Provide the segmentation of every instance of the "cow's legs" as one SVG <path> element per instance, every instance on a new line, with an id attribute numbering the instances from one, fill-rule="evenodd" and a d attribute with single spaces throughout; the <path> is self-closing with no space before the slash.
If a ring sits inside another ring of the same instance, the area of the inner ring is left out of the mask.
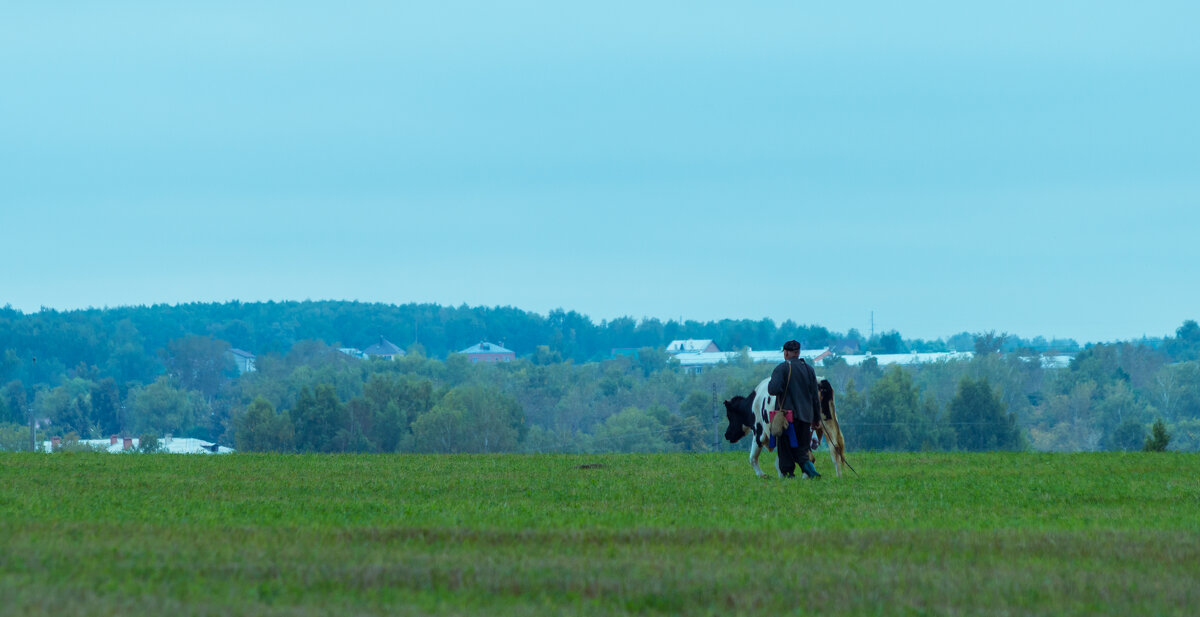
<path id="1" fill-rule="evenodd" d="M 837 477 L 841 477 L 842 473 L 841 470 L 841 466 L 836 453 L 832 446 L 829 449 L 831 456 L 832 461 L 835 468 L 835 472 Z"/>
<path id="2" fill-rule="evenodd" d="M 752 440 L 749 458 L 750 463 L 754 471 L 758 477 L 765 477 L 764 472 L 760 468 L 758 460 L 762 450 L 762 446 L 757 439 Z"/>

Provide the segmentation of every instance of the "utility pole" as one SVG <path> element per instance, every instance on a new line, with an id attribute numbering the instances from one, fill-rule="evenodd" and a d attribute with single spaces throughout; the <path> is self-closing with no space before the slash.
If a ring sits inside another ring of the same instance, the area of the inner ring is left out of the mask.
<path id="1" fill-rule="evenodd" d="M 37 452 L 36 437 L 36 426 L 34 410 L 27 400 L 22 401 L 26 407 L 26 411 L 29 418 L 30 428 L 31 452 Z M 32 364 L 35 369 L 36 366 L 36 357 L 32 357 Z M 25 399 L 27 398 L 23 393 L 22 398 Z"/>
<path id="2" fill-rule="evenodd" d="M 874 316 L 874 312 L 872 309 L 870 312 L 870 332 L 869 341 L 873 339 L 875 332 Z"/>

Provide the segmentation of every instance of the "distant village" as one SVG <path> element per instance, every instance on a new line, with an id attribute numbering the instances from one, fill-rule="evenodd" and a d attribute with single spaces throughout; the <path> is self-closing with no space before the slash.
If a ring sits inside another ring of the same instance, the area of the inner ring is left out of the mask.
<path id="1" fill-rule="evenodd" d="M 707 368 L 723 363 L 740 362 L 744 354 L 751 362 L 776 364 L 783 361 L 782 350 L 758 351 L 747 349 L 736 351 L 722 351 L 712 339 L 684 339 L 670 341 L 665 350 L 687 374 L 700 374 Z M 952 360 L 969 360 L 974 356 L 974 352 L 938 352 L 886 354 L 858 353 L 857 344 L 851 341 L 840 343 L 834 347 L 801 350 L 800 357 L 817 366 L 829 358 L 839 358 L 852 367 L 872 359 L 880 366 L 895 365 L 905 366 Z M 508 362 L 516 359 L 516 352 L 498 344 L 482 341 L 477 344 L 456 352 L 467 357 L 471 363 L 491 363 Z M 364 349 L 343 346 L 339 351 L 348 356 L 362 360 L 372 359 L 395 360 L 407 354 L 402 348 L 380 336 L 378 342 Z M 254 354 L 234 348 L 231 352 L 240 373 L 254 370 Z M 1041 356 L 1041 362 L 1045 368 L 1064 368 L 1070 364 L 1071 355 Z M 637 355 L 638 348 L 613 348 L 610 357 Z"/>
<path id="2" fill-rule="evenodd" d="M 684 339 L 671 341 L 664 350 L 686 374 L 698 375 L 720 364 L 747 361 L 773 365 L 783 361 L 782 350 L 758 351 L 754 350 L 722 351 L 712 339 Z M 854 367 L 873 359 L 879 366 L 896 365 L 906 366 L 946 361 L 969 360 L 974 356 L 974 352 L 941 352 L 886 354 L 858 353 L 857 345 L 841 343 L 833 348 L 803 349 L 799 356 L 815 366 L 820 366 L 828 359 L 837 358 Z M 167 436 L 154 445 L 155 452 L 186 454 L 222 454 L 234 452 L 232 448 L 193 438 L 174 438 Z M 499 344 L 482 341 L 458 352 L 474 364 L 502 363 L 516 360 L 516 352 Z M 364 349 L 349 347 L 338 348 L 340 353 L 359 360 L 396 360 L 407 355 L 402 348 L 380 336 L 378 341 Z M 138 438 L 114 436 L 106 440 L 78 440 L 78 446 L 91 450 L 115 453 L 145 450 Z M 240 374 L 255 371 L 255 355 L 245 350 L 232 349 L 228 352 Z M 1040 356 L 1044 368 L 1066 368 L 1073 357 L 1069 355 Z M 635 356 L 640 352 L 638 348 L 613 348 L 610 357 Z M 60 444 L 57 437 L 42 443 L 45 452 L 57 450 Z"/>

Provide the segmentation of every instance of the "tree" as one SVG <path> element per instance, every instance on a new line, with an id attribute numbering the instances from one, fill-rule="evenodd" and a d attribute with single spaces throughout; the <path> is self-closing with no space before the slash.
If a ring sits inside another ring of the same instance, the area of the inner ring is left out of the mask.
<path id="1" fill-rule="evenodd" d="M 1066 394 L 1053 394 L 1044 399 L 1035 411 L 1040 421 L 1032 431 L 1034 447 L 1039 450 L 1062 451 L 1094 451 L 1100 447 L 1104 432 L 1095 416 L 1100 412 L 1095 400 L 1099 389 L 1093 380 L 1077 381 L 1070 374 L 1063 379 L 1072 386 Z M 1051 390 L 1059 390 L 1064 386 L 1057 384 Z"/>
<path id="2" fill-rule="evenodd" d="M 12 381 L 6 385 L 0 395 L 3 399 L 7 414 L 7 418 L 0 418 L 0 423 L 9 423 L 21 425 L 28 427 L 30 422 L 29 414 L 28 395 L 21 381 Z M 25 434 L 25 449 L 28 449 L 29 441 L 28 430 Z"/>
<path id="3" fill-rule="evenodd" d="M 93 438 L 101 438 L 106 435 L 117 434 L 121 429 L 120 407 L 121 407 L 120 393 L 115 381 L 111 378 L 104 378 L 100 382 L 92 384 L 90 394 L 92 426 L 96 427 L 100 433 Z"/>
<path id="4" fill-rule="evenodd" d="M 1176 336 L 1164 341 L 1163 348 L 1172 359 L 1179 361 L 1200 360 L 1200 324 L 1193 320 L 1186 320 L 1176 331 Z"/>
<path id="5" fill-rule="evenodd" d="M 709 439 L 711 433 L 698 417 L 673 414 L 668 412 L 660 415 L 660 421 L 664 426 L 666 438 L 670 445 L 669 451 L 701 452 L 710 450 Z"/>
<path id="6" fill-rule="evenodd" d="M 432 380 L 382 373 L 375 373 L 370 376 L 363 390 L 363 397 L 368 404 L 373 428 L 371 437 L 380 452 L 396 452 L 411 433 L 411 425 L 416 418 L 432 409 L 434 405 Z"/>
<path id="7" fill-rule="evenodd" d="M 1129 382 L 1133 388 L 1141 390 L 1152 386 L 1155 374 L 1167 361 L 1166 355 L 1160 351 L 1142 343 L 1134 344 L 1125 343 L 1118 346 L 1119 352 L 1119 364 L 1121 369 L 1130 376 Z"/>
<path id="8" fill-rule="evenodd" d="M 473 373 L 472 369 L 475 368 L 465 354 L 453 353 L 447 357 L 442 364 L 443 372 L 443 376 L 447 384 L 454 386 L 466 383 L 471 377 Z"/>
<path id="9" fill-rule="evenodd" d="M 165 433 L 182 434 L 195 425 L 199 410 L 204 402 L 197 395 L 175 387 L 167 376 L 162 376 L 152 384 L 130 392 L 130 418 L 126 430 L 145 432 L 151 431 Z"/>
<path id="10" fill-rule="evenodd" d="M 1163 366 L 1155 375 L 1153 384 L 1150 389 L 1156 407 L 1166 420 L 1174 422 L 1187 418 L 1200 417 L 1200 362 L 1190 361 Z"/>
<path id="11" fill-rule="evenodd" d="M 157 453 L 163 450 L 157 435 L 153 433 L 143 433 L 139 438 L 138 453 L 148 454 Z"/>
<path id="12" fill-rule="evenodd" d="M 112 352 L 105 364 L 105 371 L 119 383 L 147 383 L 153 380 L 160 367 L 159 362 L 141 346 L 133 343 L 125 343 Z"/>
<path id="13" fill-rule="evenodd" d="M 1020 444 L 1020 433 L 1013 416 L 1007 413 L 1001 400 L 986 378 L 977 380 L 964 376 L 960 382 L 957 394 L 949 406 L 948 421 L 955 430 L 957 447 L 966 451 L 1009 450 L 1017 449 Z"/>
<path id="14" fill-rule="evenodd" d="M 899 354 L 907 352 L 908 349 L 898 331 L 893 330 L 881 334 L 878 338 L 877 344 L 873 345 L 871 351 L 884 354 Z"/>
<path id="15" fill-rule="evenodd" d="M 235 417 L 235 444 L 238 451 L 257 452 L 294 452 L 295 432 L 291 420 L 286 411 L 278 415 L 271 403 L 262 397 L 257 397 L 247 408 L 245 412 Z"/>
<path id="16" fill-rule="evenodd" d="M 0 381 L 5 381 L 16 378 L 19 369 L 21 365 L 21 360 L 15 349 L 5 349 L 0 355 Z"/>
<path id="17" fill-rule="evenodd" d="M 17 423 L 0 423 L 0 451 L 28 451 L 30 448 L 30 437 L 28 425 Z"/>
<path id="18" fill-rule="evenodd" d="M 983 355 L 999 353 L 1010 336 L 1006 333 L 997 336 L 994 330 L 988 332 L 975 335 L 974 344 L 974 350 L 976 355 Z"/>
<path id="19" fill-rule="evenodd" d="M 974 348 L 976 336 L 966 332 L 962 332 L 948 338 L 946 342 L 948 348 L 957 352 L 961 352 L 974 351 Z"/>
<path id="20" fill-rule="evenodd" d="M 846 416 L 846 426 L 853 429 L 847 439 L 867 450 L 904 450 L 918 448 L 922 440 L 918 434 L 921 422 L 918 416 L 919 401 L 917 390 L 910 375 L 897 365 L 892 365 L 885 372 L 870 388 L 866 403 L 860 412 Z"/>
<path id="21" fill-rule="evenodd" d="M 1200 420 L 1185 420 L 1173 424 L 1171 429 L 1170 442 L 1174 450 L 1180 451 L 1193 452 L 1200 451 Z"/>
<path id="22" fill-rule="evenodd" d="M 379 448 L 374 439 L 378 433 L 374 430 L 374 419 L 370 404 L 363 398 L 354 398 L 346 403 L 343 408 L 344 423 L 335 434 L 331 447 L 331 451 L 346 452 L 378 452 Z"/>
<path id="23" fill-rule="evenodd" d="M 644 347 L 638 350 L 636 357 L 636 364 L 641 370 L 644 377 L 649 377 L 653 374 L 667 368 L 673 358 L 662 348 Z"/>
<path id="24" fill-rule="evenodd" d="M 592 450 L 599 452 L 665 452 L 671 449 L 666 438 L 667 428 L 655 415 L 634 407 L 629 407 L 605 419 L 593 432 Z"/>
<path id="25" fill-rule="evenodd" d="M 822 361 L 821 372 L 825 378 L 829 380 L 835 392 L 842 392 L 846 389 L 848 382 L 852 380 L 852 375 L 856 373 L 855 368 L 850 366 L 842 356 L 831 356 Z"/>
<path id="26" fill-rule="evenodd" d="M 61 385 L 53 389 L 40 391 L 35 402 L 36 415 L 40 418 L 49 418 L 60 433 L 74 432 L 78 434 L 86 434 L 92 423 L 92 410 L 90 396 L 91 383 L 83 378 L 65 379 Z"/>
<path id="27" fill-rule="evenodd" d="M 226 353 L 231 349 L 228 342 L 205 336 L 189 336 L 184 338 L 169 341 L 163 355 L 163 361 L 168 371 L 184 389 L 195 390 L 203 394 L 206 399 L 211 401 L 224 381 L 235 372 L 234 362 Z"/>
<path id="28" fill-rule="evenodd" d="M 692 390 L 680 406 L 680 413 L 686 417 L 694 417 L 700 419 L 708 419 L 712 417 L 714 413 L 712 395 L 702 391 Z M 719 413 L 724 414 L 723 409 Z"/>
<path id="29" fill-rule="evenodd" d="M 883 376 L 883 370 L 880 366 L 877 357 L 869 356 L 859 364 L 857 375 L 858 379 L 861 383 L 863 389 L 868 391 L 874 385 L 875 381 Z"/>
<path id="30" fill-rule="evenodd" d="M 933 396 L 926 395 L 922 397 L 921 406 L 919 410 L 921 422 L 919 434 L 914 437 L 914 445 L 919 441 L 919 449 L 924 451 L 933 450 L 947 450 L 952 448 L 956 435 L 952 427 L 946 425 L 941 408 Z"/>
<path id="31" fill-rule="evenodd" d="M 538 345 L 531 358 L 532 363 L 539 366 L 555 364 L 562 362 L 562 354 L 557 351 L 552 351 L 548 345 Z"/>
<path id="32" fill-rule="evenodd" d="M 1104 430 L 1100 445 L 1104 450 L 1139 450 L 1145 437 L 1145 424 L 1151 415 L 1149 407 L 1140 400 L 1127 381 L 1118 380 L 1104 386 L 1102 396 L 1096 405 L 1096 420 Z"/>
<path id="33" fill-rule="evenodd" d="M 1141 449 L 1144 445 L 1147 437 L 1144 425 L 1132 418 L 1126 418 L 1104 439 L 1103 444 L 1107 450 L 1124 451 L 1135 451 Z"/>
<path id="34" fill-rule="evenodd" d="M 339 429 L 345 426 L 343 415 L 343 405 L 337 397 L 335 387 L 330 384 L 321 384 L 311 391 L 306 387 L 303 388 L 294 408 L 294 421 L 297 447 L 300 451 L 313 452 L 330 452 L 333 445 L 333 440 Z"/>
<path id="35" fill-rule="evenodd" d="M 1162 419 L 1158 418 L 1154 423 L 1151 430 L 1151 434 L 1144 443 L 1143 450 L 1149 452 L 1161 452 L 1166 450 L 1171 438 Z"/>
<path id="36" fill-rule="evenodd" d="M 455 452 L 481 453 L 514 451 L 518 442 L 525 432 L 524 414 L 518 402 L 513 398 L 487 386 L 473 384 L 457 387 L 446 393 L 430 413 L 438 412 L 465 427 L 455 436 Z M 417 427 L 414 422 L 414 437 L 418 438 Z"/>
<path id="37" fill-rule="evenodd" d="M 446 406 L 439 403 L 433 409 L 417 418 L 412 424 L 413 450 L 420 452 L 445 453 L 456 453 L 464 451 L 460 437 L 471 430 L 471 423 L 467 417 L 467 411 L 460 407 Z"/>

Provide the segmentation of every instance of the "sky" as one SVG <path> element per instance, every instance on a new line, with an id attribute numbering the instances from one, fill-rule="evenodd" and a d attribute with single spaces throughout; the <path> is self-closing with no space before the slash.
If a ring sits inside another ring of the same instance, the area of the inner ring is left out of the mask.
<path id="1" fill-rule="evenodd" d="M 1184 320 L 1200 318 L 1200 17 L 1196 2 L 1015 1 L 982 6 L 959 2 L 568 2 L 114 2 L 4 2 L 0 19 L 0 303 L 26 312 L 161 303 L 324 299 L 576 310 L 598 321 L 620 317 L 674 319 L 773 318 L 845 331 L 898 331 L 908 339 L 990 331 L 1095 342 L 1170 335 Z"/>

